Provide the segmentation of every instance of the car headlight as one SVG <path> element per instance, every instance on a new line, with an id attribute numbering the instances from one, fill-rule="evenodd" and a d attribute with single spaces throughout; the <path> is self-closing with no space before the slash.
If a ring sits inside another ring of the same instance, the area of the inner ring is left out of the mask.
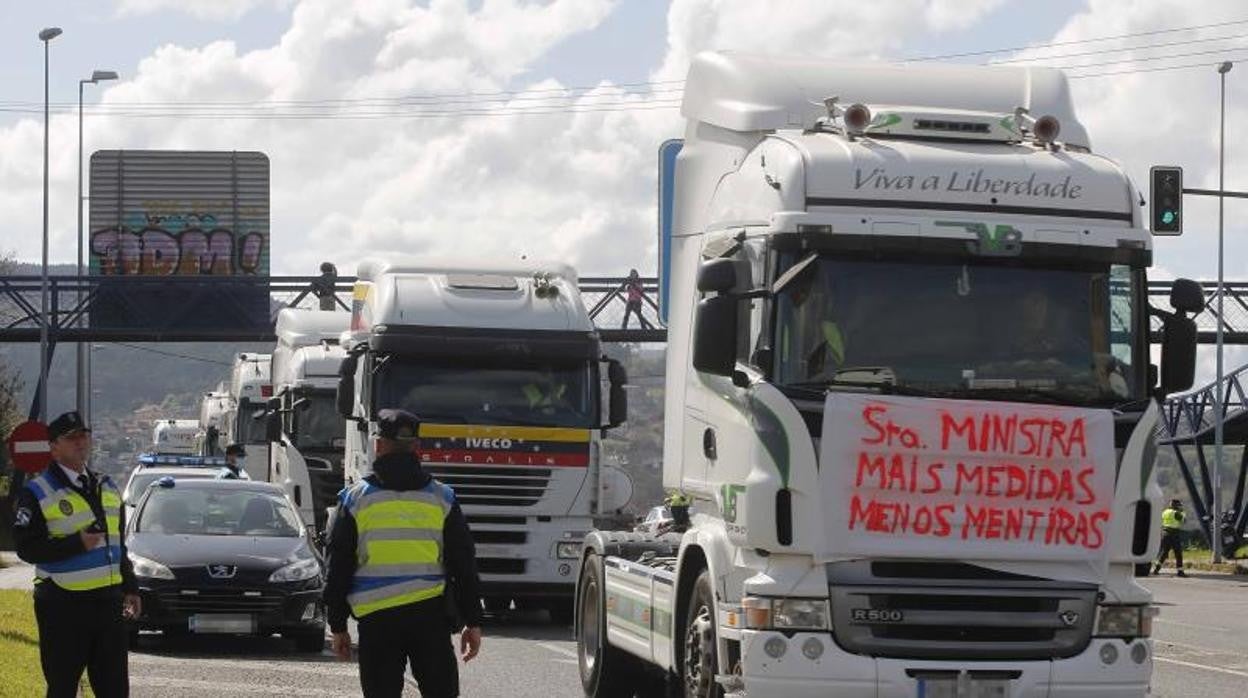
<path id="1" fill-rule="evenodd" d="M 556 543 L 556 557 L 559 559 L 576 559 L 580 557 L 582 546 L 581 541 L 564 541 Z"/>
<path id="2" fill-rule="evenodd" d="M 745 627 L 753 629 L 789 629 L 826 630 L 829 626 L 828 602 L 824 599 L 811 599 L 797 598 L 775 599 L 760 597 L 744 597 L 742 603 Z"/>
<path id="3" fill-rule="evenodd" d="M 128 556 L 133 568 L 136 577 L 172 580 L 175 578 L 172 572 L 167 566 L 137 554 L 130 552 Z"/>
<path id="4" fill-rule="evenodd" d="M 1138 638 L 1151 636 L 1152 622 L 1158 611 L 1156 607 L 1136 605 L 1103 605 L 1098 607 L 1095 635 L 1099 637 Z"/>
<path id="5" fill-rule="evenodd" d="M 311 579 L 319 575 L 321 570 L 319 562 L 313 558 L 299 560 L 276 570 L 269 578 L 269 582 L 296 582 Z"/>

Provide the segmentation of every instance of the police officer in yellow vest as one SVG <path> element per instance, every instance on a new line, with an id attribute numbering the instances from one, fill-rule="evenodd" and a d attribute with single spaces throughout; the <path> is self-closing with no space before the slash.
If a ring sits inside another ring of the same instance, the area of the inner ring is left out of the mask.
<path id="1" fill-rule="evenodd" d="M 52 462 L 42 473 L 26 482 L 18 498 L 13 530 L 18 557 L 35 566 L 34 605 L 39 634 L 41 663 L 50 698 L 77 696 L 79 682 L 85 667 L 95 695 L 106 698 L 128 695 L 127 618 L 137 617 L 141 608 L 138 588 L 123 540 L 124 514 L 120 492 L 110 478 L 86 467 L 91 450 L 90 431 L 77 412 L 67 412 L 48 424 Z"/>
<path id="2" fill-rule="evenodd" d="M 418 417 L 398 409 L 379 410 L 373 474 L 340 493 L 338 512 L 330 532 L 325 598 L 334 651 L 340 658 L 350 659 L 349 613 L 358 620 L 360 679 L 365 697 L 399 697 L 403 691 L 403 676 L 409 662 L 423 698 L 449 698 L 459 695 L 457 660 L 449 637 L 454 628 L 448 620 L 447 586 L 452 584 L 458 617 L 466 626 L 461 633 L 460 650 L 465 663 L 475 657 L 481 644 L 481 606 L 475 552 L 467 524 L 451 489 L 424 473 L 417 455 Z"/>
<path id="3" fill-rule="evenodd" d="M 1174 551 L 1178 571 L 1177 576 L 1186 577 L 1183 561 L 1182 526 L 1185 518 L 1182 501 L 1178 499 L 1172 499 L 1169 507 L 1162 511 L 1162 537 L 1160 555 L 1155 564 L 1153 574 L 1159 574 L 1162 567 L 1170 551 Z"/>

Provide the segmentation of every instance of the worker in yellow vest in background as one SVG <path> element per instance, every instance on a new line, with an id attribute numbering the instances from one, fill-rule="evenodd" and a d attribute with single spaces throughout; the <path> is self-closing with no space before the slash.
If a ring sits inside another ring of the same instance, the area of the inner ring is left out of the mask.
<path id="1" fill-rule="evenodd" d="M 1182 526 L 1185 518 L 1182 501 L 1178 499 L 1172 499 L 1169 507 L 1162 511 L 1162 538 L 1160 555 L 1154 567 L 1153 574 L 1158 574 L 1167 558 L 1170 550 L 1174 551 L 1176 562 L 1179 577 L 1186 577 L 1183 560 Z"/>

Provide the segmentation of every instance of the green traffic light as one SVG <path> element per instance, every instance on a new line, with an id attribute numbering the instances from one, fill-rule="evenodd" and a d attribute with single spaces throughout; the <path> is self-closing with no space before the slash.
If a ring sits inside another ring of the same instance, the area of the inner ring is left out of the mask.
<path id="1" fill-rule="evenodd" d="M 1166 224 L 1170 224 L 1174 222 L 1176 218 L 1175 212 L 1171 211 L 1165 211 L 1162 216 L 1162 222 Z"/>

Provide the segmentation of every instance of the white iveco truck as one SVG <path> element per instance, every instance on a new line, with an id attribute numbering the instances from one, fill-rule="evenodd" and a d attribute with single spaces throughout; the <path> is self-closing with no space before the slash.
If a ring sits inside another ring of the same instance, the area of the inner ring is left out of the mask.
<path id="1" fill-rule="evenodd" d="M 348 352 L 339 393 L 339 409 L 352 422 L 347 429 L 346 478 L 348 486 L 371 472 L 377 410 L 400 407 L 421 416 L 420 443 L 425 469 L 453 489 L 472 529 L 487 608 L 504 611 L 512 600 L 520 607 L 547 607 L 556 622 L 570 622 L 580 542 L 593 525 L 592 516 L 625 505 L 612 494 L 627 489 L 611 486 L 621 472 L 600 466 L 601 430 L 621 424 L 626 410 L 623 367 L 602 357 L 598 335 L 579 294 L 575 270 L 563 264 L 513 263 L 456 265 L 406 259 L 367 260 L 359 266 Z M 602 382 L 610 383 L 608 406 L 604 406 Z"/>
<path id="2" fill-rule="evenodd" d="M 226 436 L 223 440 L 222 447 L 235 443 L 243 444 L 245 449 L 244 468 L 251 480 L 264 481 L 268 479 L 269 461 L 269 442 L 266 436 L 265 425 L 266 404 L 272 393 L 270 370 L 271 358 L 269 354 L 241 353 L 236 355 L 232 367 L 229 388 L 229 412 L 225 418 Z"/>
<path id="3" fill-rule="evenodd" d="M 343 455 L 345 439 L 345 421 L 335 408 L 335 393 L 344 352 L 338 341 L 350 322 L 349 313 L 287 308 L 279 312 L 276 323 L 277 344 L 273 351 L 271 364 L 274 393 L 270 401 L 267 435 L 271 445 L 271 464 L 268 480 L 283 486 L 298 508 L 305 523 L 320 531 L 325 529 L 328 509 L 332 508 L 343 485 Z"/>
<path id="4" fill-rule="evenodd" d="M 228 444 L 224 440 L 228 435 L 227 420 L 233 411 L 232 398 L 222 383 L 216 390 L 205 393 L 201 399 L 199 424 L 199 431 L 196 438 L 196 451 L 199 455 L 210 456 L 221 456 Z"/>
<path id="5" fill-rule="evenodd" d="M 1160 394 L 1189 387 L 1194 369 L 1194 313 L 1202 305 L 1199 285 L 1176 281 L 1170 314 L 1148 308 L 1144 275 L 1152 254 L 1137 192 L 1118 165 L 1092 152 L 1061 73 L 1047 69 L 865 64 L 707 53 L 694 59 L 684 90 L 685 138 L 675 166 L 665 416 L 664 485 L 693 497 L 691 525 L 680 534 L 590 533 L 578 585 L 577 629 L 581 678 L 589 696 L 656 694 L 655 679 L 686 696 L 888 698 L 1145 696 L 1152 667 L 1150 594 L 1132 574 L 1158 547 L 1159 490 L 1152 477 Z M 1165 317 L 1160 389 L 1149 366 L 1149 314 Z"/>

